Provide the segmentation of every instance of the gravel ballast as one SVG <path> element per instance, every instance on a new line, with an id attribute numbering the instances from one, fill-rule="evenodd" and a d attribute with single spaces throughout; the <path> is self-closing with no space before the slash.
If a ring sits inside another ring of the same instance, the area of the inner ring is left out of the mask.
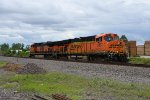
<path id="1" fill-rule="evenodd" d="M 45 71 L 44 68 L 42 68 L 33 63 L 27 63 L 27 64 L 18 70 L 17 71 L 18 74 L 42 74 L 46 73 L 46 69 Z"/>
<path id="2" fill-rule="evenodd" d="M 128 82 L 143 83 L 150 84 L 150 68 L 134 67 L 127 66 L 111 65 L 99 64 L 85 63 L 73 62 L 57 61 L 51 60 L 33 59 L 20 58 L 10 57 L 6 57 L 0 56 L 0 61 L 5 61 L 25 65 L 29 63 L 33 63 L 44 69 L 49 72 L 54 71 L 58 71 L 66 73 L 70 73 L 79 75 L 89 77 L 104 77 L 116 79 L 122 81 Z"/>
<path id="3" fill-rule="evenodd" d="M 11 90 L 0 88 L 0 100 L 30 100 L 29 96 L 30 98 L 30 95 L 29 94 L 23 93 L 17 93 L 16 91 L 12 90 Z"/>

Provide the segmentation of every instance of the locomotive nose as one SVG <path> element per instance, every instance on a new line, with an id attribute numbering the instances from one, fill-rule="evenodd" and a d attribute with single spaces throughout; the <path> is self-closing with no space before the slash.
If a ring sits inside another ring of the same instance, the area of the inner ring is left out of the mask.
<path id="1" fill-rule="evenodd" d="M 120 53 L 120 54 L 124 52 L 124 42 L 120 40 L 115 40 L 117 41 L 112 41 L 109 46 L 109 48 L 111 51 L 112 52 L 116 53 Z"/>

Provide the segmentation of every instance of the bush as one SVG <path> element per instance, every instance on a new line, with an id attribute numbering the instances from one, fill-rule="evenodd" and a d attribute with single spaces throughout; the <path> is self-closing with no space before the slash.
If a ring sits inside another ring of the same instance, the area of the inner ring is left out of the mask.
<path id="1" fill-rule="evenodd" d="M 18 52 L 18 56 L 21 57 L 29 57 L 29 52 L 25 51 L 20 51 L 22 52 Z"/>

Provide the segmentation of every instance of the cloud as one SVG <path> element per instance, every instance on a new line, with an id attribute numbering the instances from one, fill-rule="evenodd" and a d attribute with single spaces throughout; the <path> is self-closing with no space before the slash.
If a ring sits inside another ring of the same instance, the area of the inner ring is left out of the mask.
<path id="1" fill-rule="evenodd" d="M 150 40 L 150 32 L 149 28 L 150 20 L 149 15 L 150 17 L 150 4 L 149 0 L 107 0 L 109 1 L 103 0 L 98 1 L 96 0 L 41 0 L 0 0 L 0 7 L 0 43 L 9 42 L 7 43 L 19 42 L 29 44 L 36 42 L 49 41 L 61 40 L 71 38 L 83 36 L 87 36 L 102 33 L 109 32 L 116 33 L 120 35 L 125 34 L 131 40 L 137 40 L 138 44 L 142 44 L 146 40 Z"/>

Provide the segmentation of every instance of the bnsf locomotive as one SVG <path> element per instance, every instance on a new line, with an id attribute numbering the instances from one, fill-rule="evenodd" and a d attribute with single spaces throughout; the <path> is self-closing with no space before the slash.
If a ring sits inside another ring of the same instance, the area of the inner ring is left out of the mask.
<path id="1" fill-rule="evenodd" d="M 87 59 L 90 61 L 100 59 L 104 59 L 122 61 L 126 61 L 127 59 L 127 55 L 128 55 L 125 43 L 121 40 L 120 40 L 118 35 L 117 34 L 109 33 L 104 34 L 104 33 L 102 34 L 95 35 L 93 36 L 83 37 L 71 39 L 59 41 L 51 42 L 47 41 L 49 42 L 36 43 L 32 44 L 30 50 L 30 57 L 34 57 L 40 55 L 41 55 L 45 58 L 53 58 L 57 59 L 61 58 L 65 58 L 69 59 L 73 58 L 77 60 L 78 59 L 83 59 L 81 58 Z"/>

